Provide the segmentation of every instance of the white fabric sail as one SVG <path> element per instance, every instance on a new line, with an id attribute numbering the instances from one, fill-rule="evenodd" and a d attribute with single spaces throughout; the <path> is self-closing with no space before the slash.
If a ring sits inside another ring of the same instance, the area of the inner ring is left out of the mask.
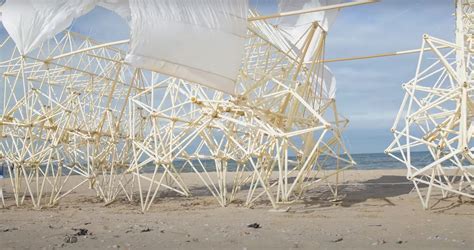
<path id="1" fill-rule="evenodd" d="M 322 91 L 323 97 L 327 98 L 328 99 L 332 99 L 336 97 L 336 81 L 335 77 L 330 69 L 325 65 L 324 64 L 324 69 L 321 77 L 320 75 L 318 79 L 322 80 L 322 87 L 323 85 Z"/>
<path id="2" fill-rule="evenodd" d="M 339 11 L 335 9 L 333 10 L 321 11 L 281 18 L 278 25 L 280 29 L 284 31 L 288 40 L 293 44 L 296 45 L 296 49 L 300 52 L 305 41 L 305 35 L 308 33 L 313 22 L 317 22 L 321 27 L 316 30 L 307 52 L 305 56 L 305 60 L 311 60 L 317 48 L 318 43 L 323 32 L 321 28 L 328 32 L 335 20 Z M 342 0 L 280 0 L 279 7 L 280 12 L 284 12 L 315 8 L 323 6 L 337 4 L 342 2 Z"/>
<path id="3" fill-rule="evenodd" d="M 337 17 L 339 11 L 338 9 L 315 12 L 305 14 L 285 17 L 279 20 L 279 26 L 290 43 L 294 45 L 295 54 L 301 55 L 304 44 L 308 33 L 311 27 L 313 22 L 318 22 L 320 27 L 316 30 L 304 58 L 305 61 L 309 61 L 313 59 L 321 39 L 323 32 L 328 32 Z M 280 12 L 284 12 L 315 8 L 323 6 L 337 4 L 342 2 L 342 0 L 280 0 L 279 5 Z M 322 93 L 325 98 L 335 98 L 336 88 L 336 79 L 328 67 L 324 64 L 324 68 L 321 73 L 319 81 L 323 86 Z"/>
<path id="4" fill-rule="evenodd" d="M 224 92 L 234 94 L 235 86 L 243 56 L 247 23 L 248 0 L 158 0 L 154 1 L 144 0 L 130 0 L 131 16 L 131 45 L 129 54 L 125 60 L 135 66 L 156 71 L 210 87 Z"/>
<path id="5" fill-rule="evenodd" d="M 74 19 L 92 10 L 96 4 L 97 0 L 7 0 L 1 7 L 3 25 L 15 43 L 18 49 L 21 54 L 27 54 L 39 46 L 45 41 L 51 38 L 71 25 Z"/>

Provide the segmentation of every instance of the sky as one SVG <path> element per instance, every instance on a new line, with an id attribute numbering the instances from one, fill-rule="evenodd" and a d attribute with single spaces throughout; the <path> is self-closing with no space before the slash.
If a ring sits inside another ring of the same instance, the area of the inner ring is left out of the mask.
<path id="1" fill-rule="evenodd" d="M 334 58 L 367 55 L 420 48 L 423 34 L 428 34 L 435 37 L 454 42 L 455 19 L 454 14 L 454 0 L 386 0 L 379 3 L 354 7 L 342 10 L 329 34 L 326 50 L 326 58 Z M 352 153 L 366 153 L 383 152 L 392 139 L 391 128 L 404 94 L 401 87 L 402 83 L 407 82 L 414 77 L 418 54 L 346 62 L 335 62 L 328 65 L 332 70 L 337 80 L 337 103 L 340 113 L 350 120 L 349 128 L 344 134 L 347 145 Z"/>
<path id="2" fill-rule="evenodd" d="M 383 0 L 378 3 L 347 8 L 342 10 L 328 34 L 325 59 L 358 56 L 415 49 L 420 48 L 422 35 L 426 33 L 432 36 L 454 42 L 454 0 Z M 388 57 L 376 59 L 328 63 L 337 80 L 337 101 L 338 111 L 351 121 L 344 135 L 345 143 L 351 153 L 382 153 L 391 141 L 392 137 L 390 130 L 404 93 L 401 88 L 402 83 L 409 81 L 414 76 L 417 59 L 417 55 L 404 55 L 406 56 Z M 71 30 L 88 35 L 103 42 L 125 39 L 129 37 L 128 24 L 117 15 L 102 8 L 98 7 L 86 15 L 81 17 L 74 21 Z M 251 7 L 256 9 L 263 14 L 269 14 L 277 11 L 275 0 L 251 0 Z M 5 34 L 3 27 L 0 33 Z"/>
<path id="3" fill-rule="evenodd" d="M 360 56 L 415 49 L 420 49 L 423 34 L 428 34 L 435 37 L 454 42 L 455 17 L 454 16 L 454 0 L 383 0 L 378 3 L 351 7 L 342 10 L 328 33 L 325 59 Z M 407 82 L 414 77 L 418 54 L 364 60 L 328 63 L 336 78 L 337 84 L 337 103 L 338 111 L 350 121 L 348 129 L 344 133 L 345 143 L 351 153 L 382 153 L 392 140 L 390 129 L 400 106 L 404 93 L 401 87 L 402 83 Z M 255 0 L 254 4 L 271 6 L 273 1 L 269 0 Z M 269 12 L 276 11 L 270 7 L 266 7 Z"/>

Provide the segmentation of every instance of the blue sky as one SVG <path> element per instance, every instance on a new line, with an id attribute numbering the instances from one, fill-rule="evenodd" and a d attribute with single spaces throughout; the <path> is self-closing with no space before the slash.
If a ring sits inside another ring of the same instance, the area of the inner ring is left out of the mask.
<path id="1" fill-rule="evenodd" d="M 326 58 L 347 57 L 365 55 L 420 48 L 423 34 L 427 34 L 450 41 L 454 41 L 454 0 L 386 0 L 379 3 L 349 8 L 342 11 L 329 34 L 326 51 Z M 351 122 L 345 136 L 346 142 L 352 153 L 382 152 L 392 139 L 390 129 L 404 94 L 400 85 L 414 77 L 417 60 L 417 54 L 411 55 L 345 62 L 339 62 L 328 64 L 337 78 L 337 100 L 339 109 Z"/>
<path id="2" fill-rule="evenodd" d="M 422 35 L 426 33 L 436 37 L 454 41 L 454 0 L 383 0 L 382 2 L 343 9 L 329 33 L 326 50 L 326 58 L 349 57 L 420 48 Z M 403 96 L 401 84 L 411 79 L 414 75 L 417 56 L 413 55 L 346 62 L 338 62 L 328 64 L 337 78 L 337 99 L 339 112 L 351 121 L 349 127 L 344 136 L 349 149 L 353 153 L 365 153 L 382 152 L 391 140 L 390 128 Z M 71 30 L 89 35 L 100 41 L 110 41 L 128 38 L 129 32 L 127 24 L 118 16 L 101 8 L 97 8 L 88 14 L 76 20 Z M 271 13 L 276 12 L 276 0 L 251 0 L 251 6 L 263 13 Z"/>
<path id="3" fill-rule="evenodd" d="M 455 18 L 454 15 L 454 0 L 383 0 L 378 3 L 359 6 L 343 9 L 329 32 L 328 39 L 326 43 L 326 58 L 335 58 L 367 55 L 420 48 L 423 34 L 427 34 L 450 41 L 454 41 Z M 328 64 L 336 77 L 337 83 L 337 101 L 339 112 L 350 120 L 350 125 L 344 135 L 345 141 L 351 153 L 374 153 L 383 152 L 393 138 L 390 129 L 404 94 L 401 88 L 401 84 L 413 78 L 417 61 L 417 54 L 410 55 L 344 62 L 336 62 Z M 272 5 L 273 0 L 254 0 L 260 5 Z M 269 12 L 274 11 L 272 7 L 266 7 Z"/>

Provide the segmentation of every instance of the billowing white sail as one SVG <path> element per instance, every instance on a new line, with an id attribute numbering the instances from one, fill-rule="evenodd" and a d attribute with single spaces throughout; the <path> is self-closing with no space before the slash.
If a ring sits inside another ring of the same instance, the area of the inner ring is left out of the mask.
<path id="1" fill-rule="evenodd" d="M 15 42 L 21 54 L 27 54 L 36 48 L 43 42 L 69 27 L 74 19 L 87 13 L 97 5 L 110 9 L 130 21 L 131 33 L 130 51 L 126 60 L 135 66 L 167 74 L 229 93 L 234 92 L 244 50 L 247 22 L 248 0 L 115 0 L 8 0 L 1 8 L 3 25 Z M 317 21 L 326 32 L 337 15 L 337 9 L 281 18 L 279 25 L 290 44 L 295 45 L 298 54 L 304 41 L 301 37 L 305 35 L 312 23 Z M 280 0 L 279 8 L 281 12 L 312 8 L 341 2 L 341 0 Z M 323 31 L 318 29 L 311 42 L 305 59 L 312 59 Z"/>
<path id="2" fill-rule="evenodd" d="M 331 26 L 334 22 L 338 14 L 339 10 L 335 9 L 334 10 L 320 11 L 299 15 L 284 17 L 279 20 L 279 27 L 283 32 L 285 36 L 294 47 L 295 53 L 301 55 L 306 39 L 313 22 L 317 22 L 319 26 L 316 30 L 306 52 L 304 60 L 309 61 L 313 59 L 316 51 L 321 40 L 323 32 L 328 32 Z M 279 5 L 280 12 L 285 12 L 306 9 L 311 9 L 323 6 L 337 4 L 342 2 L 342 0 L 280 0 Z M 336 80 L 329 68 L 325 64 L 323 69 L 317 71 L 321 73 L 319 81 L 323 86 L 322 93 L 326 98 L 335 98 L 336 86 Z"/>
<path id="3" fill-rule="evenodd" d="M 15 43 L 21 54 L 27 54 L 39 46 L 43 42 L 51 38 L 58 33 L 66 29 L 71 24 L 74 19 L 88 12 L 95 7 L 97 0 L 7 0 L 1 7 L 3 25 Z"/>
<path id="4" fill-rule="evenodd" d="M 130 0 L 131 16 L 131 43 L 130 52 L 126 59 L 130 63 L 137 67 L 148 69 L 167 74 L 229 93 L 233 94 L 244 51 L 244 47 L 247 23 L 248 0 L 159 0 L 155 1 L 145 0 Z"/>
<path id="5" fill-rule="evenodd" d="M 296 45 L 296 49 L 301 51 L 305 42 L 305 38 L 309 31 L 313 22 L 318 22 L 321 28 L 318 28 L 315 33 L 305 56 L 305 60 L 310 60 L 313 56 L 315 52 L 323 30 L 327 32 L 336 19 L 338 12 L 337 8 L 333 10 L 321 11 L 299 15 L 284 17 L 280 19 L 279 28 L 283 30 L 287 38 L 292 44 Z M 280 12 L 284 12 L 315 8 L 323 6 L 337 4 L 342 2 L 342 0 L 280 0 L 279 7 Z"/>

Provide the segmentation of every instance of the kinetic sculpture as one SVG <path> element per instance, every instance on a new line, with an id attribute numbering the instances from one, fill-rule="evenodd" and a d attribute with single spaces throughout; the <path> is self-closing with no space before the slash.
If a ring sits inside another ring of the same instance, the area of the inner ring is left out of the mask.
<path id="1" fill-rule="evenodd" d="M 474 198 L 473 168 L 474 160 L 474 146 L 473 142 L 474 128 L 474 95 L 473 72 L 472 68 L 474 48 L 473 34 L 474 28 L 474 2 L 467 0 L 456 0 L 456 42 L 452 43 L 426 35 L 424 36 L 415 77 L 403 86 L 406 93 L 392 129 L 395 138 L 385 152 L 405 164 L 408 170 L 407 178 L 412 181 L 425 209 L 429 208 L 429 202 L 434 189 L 440 189 L 444 198 L 450 193 Z M 412 163 L 411 153 L 415 151 L 428 151 L 433 159 L 432 163 L 425 166 L 416 166 Z M 426 193 L 420 188 L 427 185 Z"/>
<path id="2" fill-rule="evenodd" d="M 192 168 L 221 205 L 225 206 L 235 198 L 237 192 L 247 185 L 246 205 L 252 205 L 255 200 L 262 196 L 268 198 L 275 208 L 279 202 L 287 202 L 301 195 L 307 187 L 328 177 L 322 173 L 324 161 L 331 157 L 346 167 L 353 163 L 342 142 L 341 133 L 347 123 L 346 119 L 340 117 L 336 112 L 335 99 L 328 94 L 329 83 L 321 78 L 324 74 L 331 80 L 331 73 L 320 64 L 315 63 L 308 67 L 302 67 L 298 59 L 287 54 L 291 52 L 269 42 L 270 38 L 290 48 L 279 31 L 263 21 L 250 23 L 243 66 L 239 77 L 237 90 L 238 96 L 234 97 L 174 78 L 166 78 L 154 84 L 143 84 L 149 87 L 132 98 L 132 128 L 147 127 L 152 131 L 132 138 L 137 156 L 131 168 L 138 171 L 149 163 L 154 163 L 156 167 L 150 181 L 155 182 L 159 167 L 164 170 L 159 182 L 148 192 L 143 205 L 144 210 L 153 199 L 167 172 L 171 177 L 177 170 L 185 167 Z M 319 44 L 316 60 L 321 57 L 324 43 L 324 36 L 317 40 Z M 227 189 L 229 168 L 233 169 L 232 186 Z M 318 27 L 310 25 L 311 35 Z M 186 190 L 182 189 L 180 193 L 185 194 Z"/>
<path id="3" fill-rule="evenodd" d="M 16 204 L 20 206 L 28 195 L 35 208 L 40 208 L 42 203 L 53 204 L 82 184 L 89 182 L 106 201 L 110 200 L 113 193 L 108 186 L 115 181 L 108 178 L 115 169 L 129 162 L 130 154 L 130 144 L 127 140 L 127 123 L 122 122 L 126 118 L 127 100 L 126 96 L 132 93 L 131 85 L 124 83 L 128 74 L 127 69 L 121 69 L 121 63 L 117 63 L 124 56 L 123 52 L 112 46 L 99 45 L 91 39 L 67 32 L 46 42 L 34 53 L 21 56 L 9 38 L 3 44 L 2 49 L 13 50 L 12 57 L 1 64 L 3 78 L 2 85 L 1 144 L 2 157 L 6 163 Z M 73 174 L 85 177 L 76 186 L 71 187 L 66 184 Z"/>
<path id="4" fill-rule="evenodd" d="M 276 16 L 260 16 L 253 11 L 247 19 L 247 1 L 185 1 L 177 5 L 176 1 L 161 1 L 145 6 L 143 1 L 74 1 L 52 0 L 36 4 L 29 0 L 7 1 L 2 7 L 3 22 L 11 37 L 2 43 L 2 50 L 11 52 L 11 57 L 2 59 L 2 108 L 0 114 L 0 160 L 6 163 L 14 200 L 18 206 L 28 201 L 36 208 L 56 204 L 59 200 L 79 187 L 88 184 L 105 203 L 113 202 L 121 195 L 134 202 L 137 193 L 143 211 L 149 209 L 159 192 L 164 189 L 186 196 L 191 193 L 181 175 L 183 171 L 193 171 L 223 207 L 240 197 L 247 206 L 253 206 L 257 200 L 266 198 L 273 207 L 301 198 L 309 187 L 355 164 L 343 144 L 342 133 L 348 122 L 337 113 L 335 98 L 335 81 L 329 69 L 322 64 L 326 33 L 339 8 L 373 2 L 362 1 L 321 5 L 321 1 L 287 1 L 279 6 L 283 12 Z M 131 40 L 102 44 L 72 32 L 61 32 L 72 20 L 93 8 L 97 4 L 113 10 L 129 20 L 132 32 Z M 268 23 L 265 19 L 284 16 L 280 28 Z M 186 37 L 177 38 L 169 35 L 178 30 L 185 31 Z M 325 173 L 328 162 L 337 167 L 333 172 Z M 81 176 L 82 180 L 72 185 L 70 180 Z M 167 46 L 181 46 L 179 50 L 170 50 Z M 336 197 L 338 191 L 330 186 Z M 53 21 L 60 25 L 49 25 Z"/>

